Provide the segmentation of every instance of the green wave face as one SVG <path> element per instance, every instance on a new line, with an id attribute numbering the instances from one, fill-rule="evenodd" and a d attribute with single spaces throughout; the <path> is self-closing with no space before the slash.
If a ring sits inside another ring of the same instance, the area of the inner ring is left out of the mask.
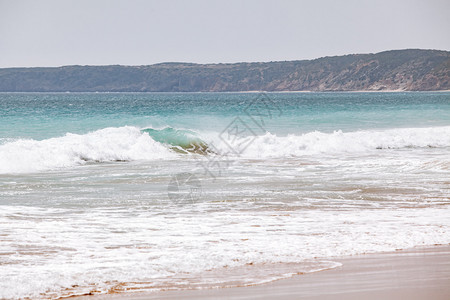
<path id="1" fill-rule="evenodd" d="M 160 143 L 172 146 L 171 149 L 177 152 L 182 153 L 189 153 L 187 152 L 202 154 L 207 154 L 211 152 L 206 142 L 199 138 L 195 132 L 188 130 L 175 129 L 171 127 L 167 127 L 163 129 L 159 129 L 146 128 L 141 131 L 148 133 L 152 139 Z"/>

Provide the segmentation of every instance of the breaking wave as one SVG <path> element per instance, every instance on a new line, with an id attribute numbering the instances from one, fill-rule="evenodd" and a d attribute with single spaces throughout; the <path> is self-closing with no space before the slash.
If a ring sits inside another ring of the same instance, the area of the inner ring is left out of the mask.
<path id="1" fill-rule="evenodd" d="M 147 134 L 143 134 L 138 127 L 121 127 L 119 128 L 107 128 L 81 135 L 68 133 L 64 136 L 40 141 L 24 139 L 13 141 L 0 146 L 0 173 L 20 173 L 38 171 L 75 166 L 89 162 L 99 162 L 162 159 L 175 157 L 175 154 L 162 144 L 155 141 Z"/>
<path id="2" fill-rule="evenodd" d="M 116 128 L 107 128 L 84 134 L 74 134 L 68 133 L 64 136 L 39 141 L 29 139 L 7 140 L 0 147 L 0 173 L 24 173 L 71 167 L 89 162 L 101 162 L 170 159 L 185 157 L 182 153 L 207 154 L 212 152 L 209 146 L 212 142 L 219 152 L 229 152 L 230 148 L 223 139 L 218 139 L 218 133 L 214 139 L 202 139 L 195 131 L 170 128 L 158 129 L 149 128 L 143 129 L 128 126 Z M 432 147 L 450 147 L 450 126 L 445 127 L 417 128 L 408 128 L 372 131 L 363 131 L 347 132 L 337 131 L 333 133 L 311 132 L 299 135 L 278 136 L 270 133 L 261 136 L 236 138 L 234 142 L 246 148 L 239 155 L 244 158 L 287 157 L 308 155 L 364 152 L 388 149 Z"/>
<path id="3" fill-rule="evenodd" d="M 207 154 L 210 150 L 207 143 L 200 138 L 196 132 L 190 130 L 176 129 L 171 127 L 167 127 L 163 129 L 159 129 L 147 128 L 141 131 L 148 133 L 152 139 L 162 144 L 169 145 L 171 149 L 177 152 L 184 153 L 190 152 L 202 154 Z"/>
<path id="4" fill-rule="evenodd" d="M 256 137 L 248 143 L 248 145 L 242 152 L 242 157 L 284 157 L 310 155 L 325 154 L 339 154 L 375 151 L 390 149 L 413 148 L 433 148 L 450 147 L 450 126 L 445 127 L 417 128 L 403 128 L 384 130 L 369 130 L 350 132 L 345 133 L 341 131 L 336 131 L 332 133 L 325 133 L 316 131 L 307 133 L 300 135 L 291 135 L 280 137 L 270 133 Z M 245 145 L 245 139 L 234 142 L 237 144 Z"/>

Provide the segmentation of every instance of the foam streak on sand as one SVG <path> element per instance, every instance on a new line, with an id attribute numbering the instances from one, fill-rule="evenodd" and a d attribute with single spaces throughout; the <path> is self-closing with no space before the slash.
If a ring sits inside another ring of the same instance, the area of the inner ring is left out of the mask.
<path id="1" fill-rule="evenodd" d="M 331 257 L 392 250 L 416 246 L 448 243 L 450 236 L 449 208 L 434 208 L 410 210 L 377 210 L 337 212 L 332 210 L 305 210 L 273 212 L 265 210 L 247 213 L 254 208 L 251 204 L 243 204 L 239 210 L 234 209 L 227 211 L 221 206 L 212 203 L 188 208 L 170 209 L 171 213 L 164 213 L 164 207 L 155 206 L 151 209 L 137 208 L 136 204 L 127 212 L 120 208 L 92 209 L 80 213 L 79 209 L 33 209 L 17 206 L 6 207 L 0 213 L 0 230 L 7 236 L 2 238 L 0 298 L 42 297 L 47 298 L 88 293 L 104 293 L 110 291 L 157 290 L 171 288 L 187 288 L 220 287 L 255 284 L 288 277 L 300 272 L 305 273 L 339 266 Z"/>
<path id="2" fill-rule="evenodd" d="M 422 247 L 400 251 L 349 257 L 338 259 L 344 266 L 323 272 L 306 274 L 257 286 L 222 289 L 167 291 L 156 293 L 139 293 L 127 296 L 127 300 L 174 299 L 212 299 L 216 300 L 241 299 L 259 299 L 270 300 L 274 299 L 287 300 L 295 299 L 310 300 L 363 300 L 396 300 L 400 299 L 417 300 L 449 300 L 450 294 L 450 246 L 436 246 L 427 248 Z M 78 300 L 107 300 L 122 299 L 124 295 L 107 295 L 92 297 L 79 297 Z"/>

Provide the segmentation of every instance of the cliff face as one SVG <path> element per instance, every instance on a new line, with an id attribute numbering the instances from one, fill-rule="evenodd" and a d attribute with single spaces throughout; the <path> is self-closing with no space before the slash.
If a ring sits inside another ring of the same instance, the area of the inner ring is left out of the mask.
<path id="1" fill-rule="evenodd" d="M 346 91 L 365 90 L 369 91 L 388 90 L 403 90 L 408 91 L 425 90 L 450 90 L 450 52 L 433 50 L 395 50 L 372 54 L 361 54 L 321 58 L 312 60 L 259 63 L 213 64 L 166 63 L 147 66 L 69 66 L 54 68 L 8 68 L 0 69 L 0 91 L 17 92 L 63 92 L 68 91 L 105 92 L 110 91 L 114 92 L 125 91 L 150 92 L 247 91 L 255 90 L 276 91 Z"/>

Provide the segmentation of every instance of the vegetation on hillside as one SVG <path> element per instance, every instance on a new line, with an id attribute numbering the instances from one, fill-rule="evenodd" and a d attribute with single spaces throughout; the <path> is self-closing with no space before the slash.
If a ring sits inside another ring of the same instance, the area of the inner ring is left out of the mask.
<path id="1" fill-rule="evenodd" d="M 255 63 L 215 64 L 165 63 L 146 66 L 68 66 L 53 68 L 8 68 L 0 69 L 0 91 L 19 92 L 97 92 L 190 92 L 211 91 L 215 92 L 246 91 L 306 91 L 403 90 L 407 91 L 424 90 L 450 90 L 450 52 L 433 50 L 395 50 L 372 54 L 360 54 L 320 58 L 313 60 Z"/>

